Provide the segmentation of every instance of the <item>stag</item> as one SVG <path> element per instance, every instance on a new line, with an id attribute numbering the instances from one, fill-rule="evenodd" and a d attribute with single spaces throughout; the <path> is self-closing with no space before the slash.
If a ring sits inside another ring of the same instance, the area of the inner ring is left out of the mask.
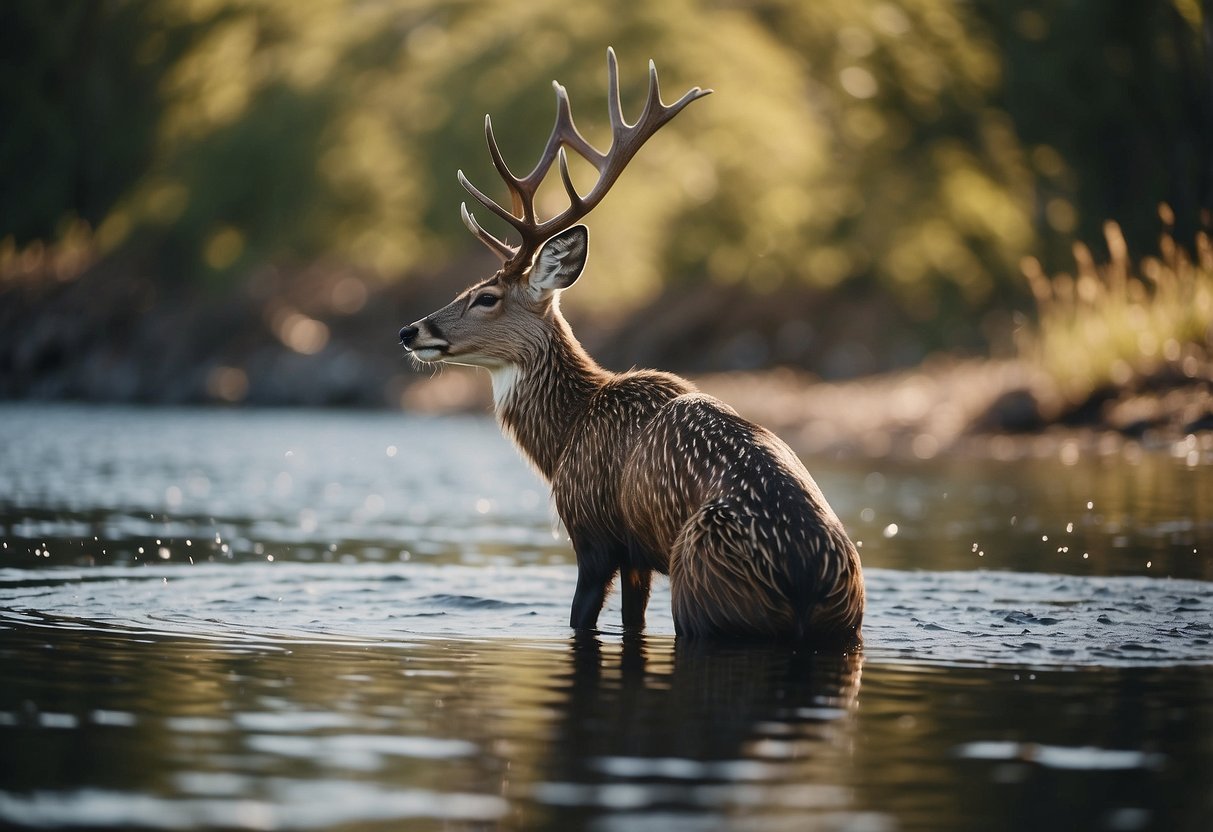
<path id="1" fill-rule="evenodd" d="M 509 210 L 457 173 L 459 182 L 477 203 L 512 227 L 520 239 L 515 245 L 486 231 L 463 202 L 460 213 L 468 229 L 503 261 L 499 270 L 458 295 L 450 304 L 399 330 L 400 341 L 416 362 L 480 366 L 490 373 L 496 415 L 504 431 L 551 485 L 555 506 L 575 549 L 578 573 L 570 620 L 573 629 L 594 629 L 610 586 L 620 579 L 624 629 L 643 629 L 653 571 L 669 575 L 674 623 L 679 636 L 788 639 L 848 647 L 857 645 L 865 600 L 858 551 L 803 464 L 783 441 L 677 375 L 649 370 L 612 373 L 595 362 L 576 339 L 560 310 L 560 295 L 582 275 L 588 253 L 588 230 L 578 222 L 600 202 L 645 141 L 692 102 L 712 92 L 695 87 L 669 106 L 662 102 L 655 65 L 650 60 L 648 93 L 641 116 L 631 125 L 622 116 L 616 55 L 608 49 L 608 107 L 612 144 L 602 153 L 576 130 L 566 90 L 556 82 L 557 120 L 536 166 L 524 177 L 514 175 L 503 158 L 486 115 L 485 132 L 491 159 L 511 198 Z M 562 212 L 543 220 L 536 210 L 536 192 L 555 163 L 569 203 Z M 584 158 L 599 174 L 594 186 L 583 196 L 570 177 L 566 147 Z"/>

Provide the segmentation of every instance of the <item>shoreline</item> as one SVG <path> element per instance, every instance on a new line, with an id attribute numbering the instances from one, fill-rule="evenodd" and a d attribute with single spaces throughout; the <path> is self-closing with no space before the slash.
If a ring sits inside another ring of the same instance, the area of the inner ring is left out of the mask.
<path id="1" fill-rule="evenodd" d="M 1080 454 L 1111 455 L 1127 449 L 1196 452 L 1198 460 L 1213 461 L 1213 376 L 1177 379 L 1166 373 L 1114 390 L 1098 391 L 1083 401 L 1068 403 L 1046 373 L 1021 360 L 933 358 L 914 368 L 841 381 L 821 381 L 800 370 L 778 369 L 707 374 L 689 377 L 702 391 L 725 401 L 743 415 L 782 436 L 799 454 L 927 460 L 940 456 L 973 456 L 1007 460 L 1058 456 L 1064 461 L 1076 461 Z M 450 368 L 410 385 L 402 399 L 407 411 L 428 414 L 492 412 L 488 381 L 473 371 Z"/>
<path id="2" fill-rule="evenodd" d="M 487 378 L 467 368 L 443 368 L 428 375 L 412 366 L 393 339 L 401 320 L 417 309 L 434 308 L 463 282 L 457 271 L 413 284 L 374 287 L 360 276 L 321 269 L 293 273 L 264 272 L 242 289 L 208 294 L 169 291 L 155 281 L 102 266 L 78 277 L 0 282 L 0 400 L 234 407 L 342 407 L 402 410 L 425 414 L 491 412 L 491 392 Z M 1072 399 L 1041 366 L 1023 359 L 960 358 L 944 354 L 930 356 L 911 367 L 827 382 L 803 369 L 748 369 L 683 375 L 754 421 L 781 435 L 800 454 L 924 459 L 945 455 L 1003 458 L 1121 452 L 1124 448 L 1171 449 L 1213 461 L 1213 359 L 1166 363 L 1122 383 Z M 610 328 L 585 321 L 585 335 L 613 368 L 634 361 L 677 366 L 668 343 L 703 340 L 696 327 L 666 325 L 664 340 L 654 340 L 655 324 L 644 324 L 654 361 L 610 350 Z M 727 343 L 710 341 L 718 364 Z M 757 316 L 751 326 L 766 329 Z"/>

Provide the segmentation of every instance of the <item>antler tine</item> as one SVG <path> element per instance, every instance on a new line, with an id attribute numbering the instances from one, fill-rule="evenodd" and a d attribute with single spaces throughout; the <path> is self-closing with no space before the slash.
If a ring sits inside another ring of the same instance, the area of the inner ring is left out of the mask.
<path id="1" fill-rule="evenodd" d="M 503 261 L 507 262 L 518 253 L 518 249 L 497 238 L 483 229 L 468 209 L 466 202 L 462 202 L 460 208 L 462 220 L 467 228 Z"/>
<path id="2" fill-rule="evenodd" d="M 692 88 L 679 99 L 671 105 L 665 105 L 661 99 L 658 75 L 654 60 L 649 60 L 649 82 L 648 93 L 643 113 L 639 121 L 643 123 L 648 121 L 651 113 L 655 110 L 660 114 L 657 120 L 661 124 L 668 122 L 692 101 L 710 94 L 712 90 L 704 90 L 697 86 Z"/>
<path id="3" fill-rule="evenodd" d="M 571 113 L 571 107 L 566 89 L 563 85 L 553 82 L 558 97 L 558 118 L 563 117 L 565 126 L 562 135 L 564 145 L 572 148 L 598 170 L 605 163 L 607 154 L 602 153 L 580 134 L 573 121 Z"/>
<path id="4" fill-rule="evenodd" d="M 522 221 L 482 192 L 468 180 L 460 169 L 457 173 L 458 181 L 467 192 L 485 207 L 517 228 Z"/>
<path id="5" fill-rule="evenodd" d="M 633 125 L 628 125 L 623 116 L 619 85 L 617 58 L 612 46 L 607 48 L 608 67 L 608 113 L 612 130 L 612 146 L 607 155 L 609 156 L 622 135 Z"/>
<path id="6" fill-rule="evenodd" d="M 509 169 L 500 151 L 493 132 L 490 115 L 486 114 L 485 119 L 485 127 L 486 139 L 494 166 L 510 191 L 514 216 L 516 216 L 524 211 L 524 196 L 519 187 L 520 181 Z"/>
<path id="7" fill-rule="evenodd" d="M 585 215 L 599 203 L 640 148 L 655 132 L 691 102 L 712 92 L 695 86 L 672 105 L 666 106 L 661 100 L 655 62 L 649 61 L 649 86 L 644 108 L 638 121 L 629 125 L 623 116 L 619 90 L 617 60 L 613 49 L 608 47 L 608 108 L 612 131 L 612 143 L 607 153 L 601 155 L 601 164 L 595 164 L 600 177 L 589 193 L 583 197 L 577 194 L 567 170 L 567 160 L 561 158 L 561 176 L 570 200 L 570 206 L 558 215 L 541 224 L 539 238 L 543 239 L 569 226 Z"/>
<path id="8" fill-rule="evenodd" d="M 584 201 L 572 181 L 568 166 L 568 159 L 563 147 L 561 147 L 558 153 L 558 165 L 561 178 L 563 184 L 570 201 L 570 206 L 578 206 Z"/>
<path id="9" fill-rule="evenodd" d="M 483 206 L 511 225 L 522 236 L 521 246 L 514 247 L 485 231 L 466 208 L 466 202 L 461 207 L 461 215 L 465 224 L 479 239 L 505 261 L 507 269 L 525 263 L 536 247 L 553 234 L 568 228 L 598 204 L 642 145 L 661 127 L 691 102 L 711 92 L 695 86 L 673 104 L 666 107 L 661 100 L 657 71 L 653 61 L 649 61 L 649 86 L 644 108 L 637 122 L 629 125 L 623 115 L 616 53 L 608 47 L 608 110 L 611 132 L 611 146 L 604 154 L 581 135 L 573 120 L 567 90 L 557 82 L 552 82 L 557 98 L 557 112 L 554 126 L 536 165 L 525 177 L 519 178 L 510 171 L 496 142 L 489 116 L 485 120 L 485 133 L 493 163 L 510 193 L 513 211 L 509 211 L 475 187 L 460 170 L 457 178 L 466 191 Z M 553 164 L 557 164 L 562 182 L 569 199 L 569 207 L 545 222 L 539 222 L 535 209 L 535 196 Z M 587 195 L 582 197 L 571 180 L 566 147 L 578 153 L 598 171 L 598 179 Z"/>
<path id="10" fill-rule="evenodd" d="M 697 86 L 687 91 L 682 97 L 672 104 L 667 106 L 659 103 L 663 113 L 662 124 L 670 120 L 689 104 L 693 101 L 706 96 L 712 93 L 713 89 L 703 89 Z"/>
<path id="11" fill-rule="evenodd" d="M 648 86 L 646 99 L 643 111 L 639 119 L 639 123 L 643 123 L 648 120 L 655 107 L 659 111 L 664 109 L 660 95 L 659 80 L 654 60 L 650 59 L 648 67 L 649 71 Z"/>

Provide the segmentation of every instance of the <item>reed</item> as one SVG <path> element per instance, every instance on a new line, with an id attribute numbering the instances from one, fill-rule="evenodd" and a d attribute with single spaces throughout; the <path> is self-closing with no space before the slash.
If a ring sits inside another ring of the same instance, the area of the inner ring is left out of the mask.
<path id="1" fill-rule="evenodd" d="M 1168 205 L 1159 207 L 1165 230 L 1160 239 L 1159 256 L 1142 258 L 1135 267 L 1119 225 L 1110 221 L 1103 226 L 1110 259 L 1098 264 L 1088 246 L 1078 241 L 1073 246 L 1077 274 L 1046 275 L 1039 261 L 1029 256 L 1020 264 L 1033 294 L 1038 314 L 1036 327 L 1022 330 L 1018 346 L 1022 356 L 1042 366 L 1055 380 L 1063 394 L 1072 401 L 1081 401 L 1100 389 L 1125 386 L 1168 369 L 1193 379 L 1206 371 L 1213 356 L 1213 243 L 1205 230 L 1196 234 L 1194 255 L 1177 243 L 1171 230 L 1174 217 Z"/>

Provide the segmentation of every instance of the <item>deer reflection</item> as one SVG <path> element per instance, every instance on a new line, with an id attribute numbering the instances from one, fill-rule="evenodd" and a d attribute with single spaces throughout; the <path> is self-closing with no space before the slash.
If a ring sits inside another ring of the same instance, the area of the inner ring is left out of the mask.
<path id="1" fill-rule="evenodd" d="M 787 793 L 787 787 L 819 788 L 829 805 L 819 808 L 838 809 L 846 798 L 839 779 L 848 752 L 852 713 L 858 696 L 862 660 L 859 655 L 819 655 L 787 644 L 713 643 L 626 636 L 621 645 L 606 644 L 596 635 L 584 634 L 573 640 L 566 701 L 536 797 L 559 815 L 648 806 L 695 811 L 725 808 L 739 800 L 754 802 Z M 804 810 L 814 797 L 802 789 L 796 803 Z M 571 818 L 553 818 L 553 829 Z"/>

